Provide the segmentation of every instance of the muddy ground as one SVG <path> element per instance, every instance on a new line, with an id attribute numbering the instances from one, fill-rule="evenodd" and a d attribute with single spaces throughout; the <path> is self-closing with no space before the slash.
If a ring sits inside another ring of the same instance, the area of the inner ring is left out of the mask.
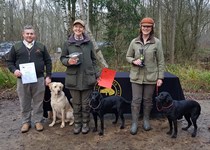
<path id="1" fill-rule="evenodd" d="M 139 130 L 138 134 L 134 136 L 129 133 L 130 126 L 131 122 L 131 118 L 130 114 L 126 115 L 126 128 L 122 130 L 119 129 L 119 121 L 117 125 L 113 125 L 111 122 L 113 115 L 107 115 L 105 121 L 105 132 L 104 136 L 98 136 L 98 134 L 90 132 L 90 133 L 86 135 L 80 134 L 75 136 L 72 131 L 74 126 L 66 126 L 65 128 L 61 129 L 57 123 L 54 127 L 48 127 L 50 120 L 46 119 L 44 121 L 45 130 L 42 132 L 38 132 L 32 127 L 29 132 L 24 134 L 20 133 L 20 129 L 21 125 L 20 116 L 19 102 L 17 97 L 15 93 L 9 90 L 5 90 L 0 92 L 0 150 L 70 150 L 138 150 L 209 150 L 210 148 L 210 132 L 207 127 L 210 123 L 210 104 L 209 95 L 206 96 L 194 94 L 188 94 L 186 97 L 194 98 L 201 104 L 202 110 L 201 114 L 198 120 L 198 130 L 197 137 L 193 138 L 191 137 L 192 127 L 187 131 L 182 131 L 181 128 L 186 125 L 186 121 L 183 119 L 179 121 L 178 126 L 178 135 L 176 139 L 173 139 L 168 135 L 166 133 L 169 129 L 167 120 L 164 118 L 152 118 L 151 120 L 152 130 L 147 132 L 142 129 L 142 120 L 140 117 L 139 124 Z M 91 120 L 91 125 L 93 128 L 93 123 Z"/>

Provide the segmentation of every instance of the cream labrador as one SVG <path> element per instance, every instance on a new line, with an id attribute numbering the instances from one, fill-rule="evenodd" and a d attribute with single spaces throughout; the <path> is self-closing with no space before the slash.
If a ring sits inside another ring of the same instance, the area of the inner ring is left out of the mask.
<path id="1" fill-rule="evenodd" d="M 72 125 L 74 122 L 73 109 L 70 104 L 68 100 L 63 91 L 63 89 L 64 85 L 60 82 L 52 82 L 49 84 L 49 88 L 51 92 L 51 105 L 53 113 L 53 120 L 51 124 L 49 124 L 50 127 L 54 126 L 55 122 L 56 124 L 56 118 L 61 119 L 61 124 L 60 128 L 66 127 L 65 126 L 65 122 L 69 122 L 69 125 Z"/>

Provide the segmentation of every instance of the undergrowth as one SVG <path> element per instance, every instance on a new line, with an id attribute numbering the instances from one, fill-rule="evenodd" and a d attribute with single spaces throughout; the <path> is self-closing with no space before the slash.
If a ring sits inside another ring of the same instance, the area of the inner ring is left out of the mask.
<path id="1" fill-rule="evenodd" d="M 166 70 L 166 71 L 171 73 L 179 77 L 179 79 L 181 83 L 182 87 L 184 91 L 195 92 L 209 92 L 210 90 L 210 72 L 207 70 L 203 68 L 190 65 L 167 65 Z"/>
<path id="2" fill-rule="evenodd" d="M 210 73 L 208 70 L 204 69 L 201 67 L 190 65 L 183 65 L 176 64 L 172 65 L 167 65 L 166 67 L 166 71 L 171 73 L 179 77 L 180 82 L 182 87 L 184 91 L 193 92 L 209 92 L 210 90 Z M 3 88 L 10 88 L 15 86 L 16 84 L 16 79 L 13 74 L 9 72 L 7 68 L 3 67 L 0 67 L 0 87 Z M 60 61 L 57 61 L 53 62 L 53 72 L 64 72 L 66 68 L 66 67 L 62 65 Z M 125 70 L 119 70 L 122 71 L 127 71 Z"/>

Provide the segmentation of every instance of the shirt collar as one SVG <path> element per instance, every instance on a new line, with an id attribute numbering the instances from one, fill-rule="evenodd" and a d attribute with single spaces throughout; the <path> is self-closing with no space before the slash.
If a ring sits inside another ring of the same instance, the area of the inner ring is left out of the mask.
<path id="1" fill-rule="evenodd" d="M 36 41 L 31 41 L 33 42 L 29 43 L 25 40 L 23 40 L 23 43 L 26 44 L 30 44 L 34 45 L 34 42 Z"/>
<path id="2" fill-rule="evenodd" d="M 24 45 L 28 48 L 30 49 L 32 46 L 33 48 L 34 42 L 33 40 L 31 43 L 29 43 L 25 40 L 23 40 Z"/>
<path id="3" fill-rule="evenodd" d="M 75 40 L 80 40 L 78 41 L 84 40 L 84 36 L 82 35 L 79 37 L 78 37 L 74 35 Z"/>

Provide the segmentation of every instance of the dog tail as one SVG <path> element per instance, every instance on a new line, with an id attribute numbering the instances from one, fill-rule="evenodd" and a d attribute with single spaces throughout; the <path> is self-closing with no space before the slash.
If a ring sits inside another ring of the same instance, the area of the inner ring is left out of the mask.
<path id="1" fill-rule="evenodd" d="M 130 101 L 129 101 L 123 97 L 121 97 L 124 102 L 130 104 L 132 102 Z"/>
<path id="2" fill-rule="evenodd" d="M 197 114 L 197 118 L 200 116 L 201 112 L 201 107 L 199 103 L 197 101 L 198 105 Z"/>

